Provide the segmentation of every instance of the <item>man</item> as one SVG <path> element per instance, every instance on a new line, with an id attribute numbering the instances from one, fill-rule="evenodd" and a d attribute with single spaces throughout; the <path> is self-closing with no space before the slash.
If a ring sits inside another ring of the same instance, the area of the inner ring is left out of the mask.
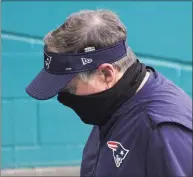
<path id="1" fill-rule="evenodd" d="M 192 176 L 192 101 L 182 90 L 154 69 L 141 63 L 127 45 L 126 40 L 126 29 L 117 16 L 113 12 L 106 10 L 85 10 L 73 14 L 67 18 L 66 22 L 54 31 L 50 32 L 44 39 L 45 44 L 44 53 L 44 68 L 26 89 L 28 94 L 38 100 L 47 100 L 57 95 L 58 101 L 64 105 L 73 109 L 84 123 L 94 125 L 83 152 L 83 157 L 81 167 L 81 177 L 87 176 L 106 177 L 113 176 L 130 177 L 153 177 L 182 176 Z"/>

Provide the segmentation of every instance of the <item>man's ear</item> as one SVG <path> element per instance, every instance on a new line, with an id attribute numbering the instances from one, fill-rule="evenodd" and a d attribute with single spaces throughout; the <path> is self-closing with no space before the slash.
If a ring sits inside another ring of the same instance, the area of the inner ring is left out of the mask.
<path id="1" fill-rule="evenodd" d="M 108 87 L 112 87 L 112 85 L 114 85 L 115 78 L 116 74 L 116 70 L 114 68 L 111 64 L 106 63 L 101 65 L 100 65 L 98 69 L 97 68 L 100 77 L 101 77 L 102 82 L 103 82 L 107 83 Z"/>

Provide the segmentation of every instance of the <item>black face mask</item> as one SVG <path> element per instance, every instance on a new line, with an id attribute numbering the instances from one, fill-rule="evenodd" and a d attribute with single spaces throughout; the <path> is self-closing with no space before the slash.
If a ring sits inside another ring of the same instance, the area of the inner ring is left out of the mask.
<path id="1" fill-rule="evenodd" d="M 120 80 L 111 88 L 107 90 L 98 93 L 85 96 L 79 96 L 71 94 L 66 92 L 62 92 L 58 94 L 58 101 L 64 105 L 69 107 L 73 109 L 83 122 L 87 124 L 96 125 L 100 126 L 106 123 L 111 117 L 116 110 L 125 102 L 135 94 L 137 90 L 145 76 L 146 72 L 146 66 L 138 61 L 135 63 L 130 67 L 128 69 Z"/>

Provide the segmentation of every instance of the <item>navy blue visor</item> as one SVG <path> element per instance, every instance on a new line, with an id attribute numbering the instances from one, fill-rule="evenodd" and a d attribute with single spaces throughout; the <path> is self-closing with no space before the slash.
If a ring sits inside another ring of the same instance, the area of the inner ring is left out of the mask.
<path id="1" fill-rule="evenodd" d="M 114 63 L 122 58 L 127 55 L 127 47 L 125 41 L 122 41 L 117 44 L 113 46 L 100 49 L 96 50 L 94 47 L 86 48 L 85 52 L 76 54 L 57 53 L 49 52 L 44 49 L 44 67 L 35 78 L 28 86 L 25 91 L 32 97 L 39 100 L 46 100 L 51 98 L 57 95 L 61 90 L 67 86 L 67 85 L 78 73 L 96 69 L 103 63 Z"/>

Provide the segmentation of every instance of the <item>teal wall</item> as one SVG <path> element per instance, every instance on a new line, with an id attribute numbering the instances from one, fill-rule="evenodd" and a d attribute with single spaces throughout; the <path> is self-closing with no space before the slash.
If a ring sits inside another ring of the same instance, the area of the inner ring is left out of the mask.
<path id="1" fill-rule="evenodd" d="M 42 38 L 46 33 L 60 25 L 70 13 L 82 9 L 108 8 L 118 13 L 128 29 L 128 43 L 137 54 L 141 60 L 148 64 L 153 66 L 182 88 L 192 97 L 192 7 L 191 2 L 118 2 L 114 1 L 108 2 L 91 2 L 85 1 L 59 2 L 37 2 L 33 1 L 27 2 L 2 2 L 2 168 L 9 168 L 43 166 L 74 165 L 80 164 L 81 157 L 83 148 L 91 127 L 82 123 L 72 110 L 58 104 L 55 98 L 48 101 L 36 101 L 29 97 L 25 92 L 25 87 L 42 67 L 43 63 L 42 58 L 42 41 L 38 38 Z"/>

